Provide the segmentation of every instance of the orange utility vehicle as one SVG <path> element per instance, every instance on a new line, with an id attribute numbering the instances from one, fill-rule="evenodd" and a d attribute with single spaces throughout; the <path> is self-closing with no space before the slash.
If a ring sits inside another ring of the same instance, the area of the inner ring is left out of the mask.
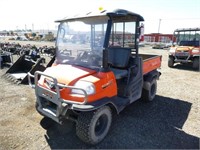
<path id="1" fill-rule="evenodd" d="M 176 63 L 180 63 L 184 64 L 192 63 L 192 65 L 194 69 L 199 69 L 200 71 L 200 28 L 185 28 L 183 29 L 176 29 L 174 32 L 174 37 L 176 40 L 176 44 L 174 43 L 172 47 L 171 47 L 169 51 L 168 64 L 169 67 L 174 67 L 175 62 Z"/>
<path id="2" fill-rule="evenodd" d="M 110 12 L 105 10 L 97 13 L 90 12 L 82 16 L 76 16 L 57 21 L 60 23 L 58 30 L 56 45 L 56 59 L 53 65 L 49 67 L 43 72 L 36 71 L 34 75 L 29 74 L 29 79 L 33 77 L 36 85 L 33 85 L 29 82 L 31 86 L 35 88 L 35 93 L 37 98 L 36 105 L 37 111 L 42 115 L 50 118 L 59 123 L 62 123 L 64 119 L 69 119 L 76 122 L 76 134 L 81 140 L 89 144 L 96 144 L 103 140 L 107 134 L 111 125 L 112 119 L 112 114 L 121 112 L 127 106 L 133 102 L 141 98 L 148 101 L 152 101 L 156 95 L 157 83 L 160 74 L 157 70 L 161 65 L 161 56 L 142 54 L 138 54 L 139 30 L 139 25 L 140 21 L 144 21 L 143 17 L 138 14 L 126 10 L 118 9 Z"/>

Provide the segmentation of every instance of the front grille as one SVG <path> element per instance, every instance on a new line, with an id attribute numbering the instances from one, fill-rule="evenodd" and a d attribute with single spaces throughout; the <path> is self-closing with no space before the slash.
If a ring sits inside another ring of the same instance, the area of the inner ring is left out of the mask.
<path id="1" fill-rule="evenodd" d="M 49 88 L 49 89 L 54 90 L 55 90 L 55 83 L 53 81 L 46 79 L 45 78 L 46 83 Z"/>
<path id="2" fill-rule="evenodd" d="M 55 112 L 57 108 L 57 105 L 54 103 L 50 101 L 49 101 L 42 97 L 40 97 L 40 102 L 42 106 L 42 108 L 50 108 L 54 110 Z"/>

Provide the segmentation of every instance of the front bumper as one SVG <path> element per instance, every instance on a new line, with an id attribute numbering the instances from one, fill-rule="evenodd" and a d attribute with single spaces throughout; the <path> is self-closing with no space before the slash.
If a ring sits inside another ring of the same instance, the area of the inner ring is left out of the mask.
<path id="1" fill-rule="evenodd" d="M 85 90 L 83 89 L 72 86 L 62 85 L 64 84 L 59 84 L 56 78 L 50 76 L 43 73 L 44 72 L 36 71 L 34 75 L 31 75 L 29 72 L 28 75 L 29 85 L 33 88 L 35 89 L 35 93 L 37 98 L 37 102 L 36 108 L 39 113 L 50 118 L 59 123 L 62 123 L 62 119 L 66 114 L 69 109 L 75 109 L 73 108 L 79 105 L 81 106 L 86 104 L 88 100 L 88 96 Z M 84 94 L 80 95 L 83 99 L 83 101 L 82 102 L 78 102 L 70 100 L 62 99 L 60 95 L 60 89 L 62 89 L 63 88 L 74 89 L 79 90 Z M 54 87 L 54 90 L 51 90 L 42 86 L 38 83 L 39 76 L 42 76 L 46 78 L 51 79 L 52 83 Z M 84 109 L 91 109 L 93 108 L 89 105 L 85 105 L 88 106 L 83 108 Z M 34 86 L 31 81 L 31 77 L 34 78 Z"/>
<path id="2" fill-rule="evenodd" d="M 191 56 L 189 52 L 176 52 L 173 54 L 172 55 L 174 58 L 174 62 L 176 62 L 187 63 L 191 61 L 191 59 L 190 61 Z"/>

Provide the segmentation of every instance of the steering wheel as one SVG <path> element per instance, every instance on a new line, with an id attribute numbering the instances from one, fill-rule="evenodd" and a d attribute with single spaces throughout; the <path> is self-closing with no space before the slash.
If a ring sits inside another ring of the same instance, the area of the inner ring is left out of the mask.
<path id="1" fill-rule="evenodd" d="M 100 60 L 101 62 L 101 55 L 96 51 L 85 51 L 81 53 L 80 53 L 77 58 L 79 60 L 83 62 L 88 63 L 94 65 L 98 65 L 99 63 Z"/>

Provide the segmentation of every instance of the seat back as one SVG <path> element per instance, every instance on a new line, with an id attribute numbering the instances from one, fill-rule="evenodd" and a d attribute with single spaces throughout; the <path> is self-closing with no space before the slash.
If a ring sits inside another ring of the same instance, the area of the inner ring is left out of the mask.
<path id="1" fill-rule="evenodd" d="M 123 48 L 109 48 L 108 51 L 108 63 L 112 66 L 110 67 L 123 68 L 127 67 L 129 60 L 129 59 L 131 55 L 131 49 Z"/>

